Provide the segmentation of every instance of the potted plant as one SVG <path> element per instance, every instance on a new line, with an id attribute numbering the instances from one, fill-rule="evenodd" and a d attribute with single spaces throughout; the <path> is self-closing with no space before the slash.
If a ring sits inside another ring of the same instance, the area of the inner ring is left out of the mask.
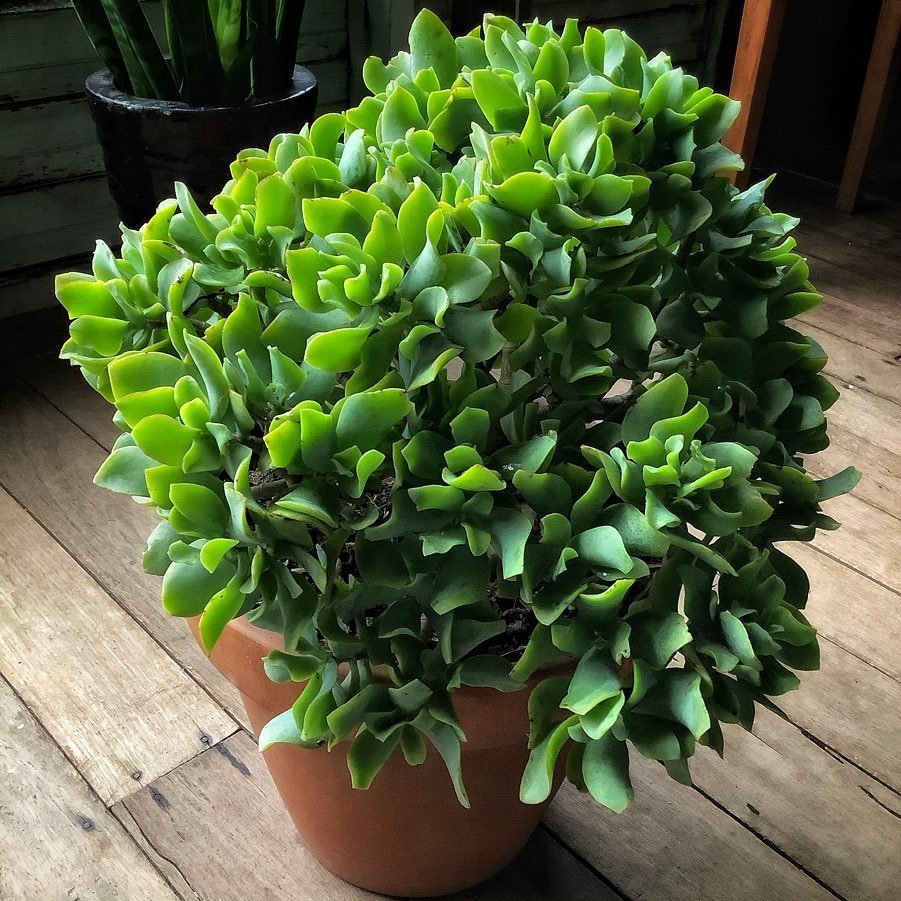
<path id="1" fill-rule="evenodd" d="M 318 89 L 315 77 L 305 68 L 294 64 L 305 0 L 163 0 L 168 53 L 164 55 L 144 14 L 140 0 L 73 0 L 73 5 L 91 42 L 107 67 L 88 77 L 85 88 L 106 165 L 110 190 L 123 223 L 134 228 L 147 221 L 161 200 L 171 195 L 174 181 L 183 181 L 204 204 L 219 190 L 237 153 L 247 147 L 265 146 L 274 133 L 295 132 L 314 117 Z"/>
<path id="2" fill-rule="evenodd" d="M 277 785 L 304 839 L 330 869 L 358 885 L 392 894 L 425 895 L 462 889 L 501 868 L 520 849 L 563 776 L 617 812 L 631 800 L 630 754 L 658 760 L 681 783 L 698 743 L 723 752 L 723 722 L 752 728 L 755 706 L 798 686 L 796 671 L 817 668 L 817 635 L 803 614 L 809 581 L 784 548 L 837 525 L 819 505 L 855 484 L 854 469 L 816 481 L 802 459 L 827 445 L 824 411 L 836 400 L 821 347 L 786 323 L 820 302 L 789 232 L 797 221 L 767 208 L 764 181 L 741 193 L 722 175 L 742 163 L 719 143 L 737 108 L 659 55 L 650 60 L 624 33 L 486 18 L 482 29 L 454 40 L 435 15 L 423 11 L 412 26 L 409 52 L 364 66 L 368 98 L 251 154 L 205 213 L 182 188 L 139 232 L 124 230 L 120 256 L 99 245 L 92 275 L 61 275 L 57 294 L 74 321 L 63 352 L 112 405 L 123 432 L 95 482 L 155 508 L 162 517 L 147 546 L 145 568 L 162 576 L 162 602 L 171 614 L 188 618 L 216 665 L 239 687 Z"/>

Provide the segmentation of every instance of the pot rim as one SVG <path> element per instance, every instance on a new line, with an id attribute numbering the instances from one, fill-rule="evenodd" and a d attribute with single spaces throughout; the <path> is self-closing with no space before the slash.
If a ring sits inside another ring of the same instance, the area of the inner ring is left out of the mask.
<path id="1" fill-rule="evenodd" d="M 260 659 L 270 650 L 281 650 L 284 646 L 283 636 L 277 632 L 254 625 L 245 615 L 229 621 L 226 627 L 251 644 L 255 644 L 265 652 Z M 523 684 L 521 690 L 533 687 L 540 681 L 551 676 L 572 673 L 578 661 L 574 655 L 566 655 L 540 666 Z M 474 686 L 462 685 L 450 690 L 459 699 L 483 697 L 487 691 L 496 694 L 510 694 L 490 686 Z M 372 667 L 373 674 L 377 681 L 386 684 L 393 684 L 384 665 L 377 665 Z M 228 669 L 222 669 L 223 675 L 238 688 L 250 696 L 254 697 L 253 686 L 237 685 Z M 189 619 L 192 630 L 196 630 L 199 617 Z M 340 664 L 339 672 L 347 674 L 347 663 Z M 266 677 L 267 683 L 274 686 L 284 684 L 272 682 Z M 216 655 L 216 647 L 210 656 L 211 660 Z M 253 698 L 262 704 L 264 699 Z"/>
<path id="2" fill-rule="evenodd" d="M 304 66 L 295 63 L 291 85 L 286 91 L 254 100 L 250 103 L 223 105 L 207 105 L 195 106 L 184 102 L 141 97 L 123 92 L 115 86 L 112 74 L 108 68 L 99 69 L 87 77 L 85 87 L 88 96 L 105 106 L 127 112 L 154 112 L 166 114 L 175 113 L 202 116 L 206 114 L 252 109 L 259 110 L 301 97 L 315 89 L 318 83 L 316 77 Z"/>

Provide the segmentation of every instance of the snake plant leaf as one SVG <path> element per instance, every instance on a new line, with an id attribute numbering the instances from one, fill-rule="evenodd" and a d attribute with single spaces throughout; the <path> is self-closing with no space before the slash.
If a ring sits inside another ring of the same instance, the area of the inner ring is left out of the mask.
<path id="1" fill-rule="evenodd" d="M 105 9 L 102 0 L 75 0 L 73 6 L 85 32 L 104 64 L 112 73 L 116 86 L 125 93 L 132 93 L 133 89 L 127 68 Z"/>

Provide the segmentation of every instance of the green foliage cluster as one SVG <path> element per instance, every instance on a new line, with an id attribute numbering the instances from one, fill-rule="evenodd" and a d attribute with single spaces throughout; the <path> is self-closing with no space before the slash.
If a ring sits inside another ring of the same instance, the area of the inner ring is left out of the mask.
<path id="1" fill-rule="evenodd" d="M 86 34 L 122 92 L 144 98 L 184 102 L 195 106 L 240 104 L 286 91 L 291 85 L 305 0 L 163 0 L 168 53 L 162 50 L 146 18 L 140 0 L 72 0 Z"/>
<path id="2" fill-rule="evenodd" d="M 352 783 L 366 788 L 397 746 L 412 765 L 423 760 L 429 742 L 444 757 L 464 804 L 454 689 L 462 685 L 514 690 L 531 685 L 532 755 L 521 786 L 524 801 L 545 799 L 561 752 L 571 781 L 617 811 L 630 802 L 629 750 L 662 762 L 674 779 L 689 780 L 687 761 L 698 743 L 723 751 L 723 722 L 751 728 L 756 705 L 797 686 L 795 671 L 818 666 L 816 634 L 803 615 L 809 581 L 777 543 L 812 540 L 817 529 L 837 527 L 819 504 L 854 485 L 853 469 L 819 482 L 806 474 L 801 457 L 827 446 L 824 412 L 836 398 L 818 344 L 785 323 L 820 302 L 789 232 L 797 221 L 765 206 L 766 181 L 740 193 L 721 175 L 742 163 L 719 143 L 738 106 L 617 31 L 526 25 L 488 15 L 482 29 L 454 40 L 435 16 L 424 11 L 413 24 L 409 51 L 363 70 L 372 95 L 345 113 L 323 115 L 300 134 L 276 135 L 269 149 L 242 152 L 211 213 L 203 213 L 182 187 L 139 232 L 124 229 L 121 257 L 99 244 L 92 275 L 62 275 L 57 293 L 74 321 L 63 352 L 114 407 L 122 435 L 95 481 L 157 509 L 163 519 L 150 538 L 145 567 L 163 576 L 162 603 L 175 616 L 195 616 L 209 649 L 230 619 L 243 615 L 284 635 L 286 648 L 265 661 L 271 679 L 307 683 L 295 706 L 268 724 L 260 740 L 312 746 L 348 740 Z M 568 656 L 574 665 L 566 675 L 542 676 L 542 666 Z"/>

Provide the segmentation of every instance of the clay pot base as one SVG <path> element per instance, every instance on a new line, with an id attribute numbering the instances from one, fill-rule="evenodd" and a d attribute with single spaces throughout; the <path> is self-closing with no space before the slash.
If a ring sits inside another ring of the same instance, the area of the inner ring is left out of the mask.
<path id="1" fill-rule="evenodd" d="M 344 742 L 330 751 L 279 744 L 263 753 L 272 777 L 303 841 L 330 872 L 355 885 L 381 894 L 421 897 L 448 894 L 471 887 L 493 876 L 513 860 L 536 828 L 549 803 L 525 806 L 518 797 L 520 779 L 528 757 L 528 690 L 512 693 L 466 688 L 453 692 L 458 714 L 469 741 L 462 745 L 462 769 L 471 809 L 460 806 L 442 758 L 430 744 L 424 764 L 411 768 L 400 753 L 393 754 L 367 791 L 351 787 Z M 281 646 L 280 637 L 241 620 L 231 624 L 210 657 L 219 670 L 238 687 L 255 734 L 271 719 L 293 703 L 303 686 L 270 683 L 260 660 L 271 648 Z M 562 768 L 555 786 L 562 782 Z"/>

